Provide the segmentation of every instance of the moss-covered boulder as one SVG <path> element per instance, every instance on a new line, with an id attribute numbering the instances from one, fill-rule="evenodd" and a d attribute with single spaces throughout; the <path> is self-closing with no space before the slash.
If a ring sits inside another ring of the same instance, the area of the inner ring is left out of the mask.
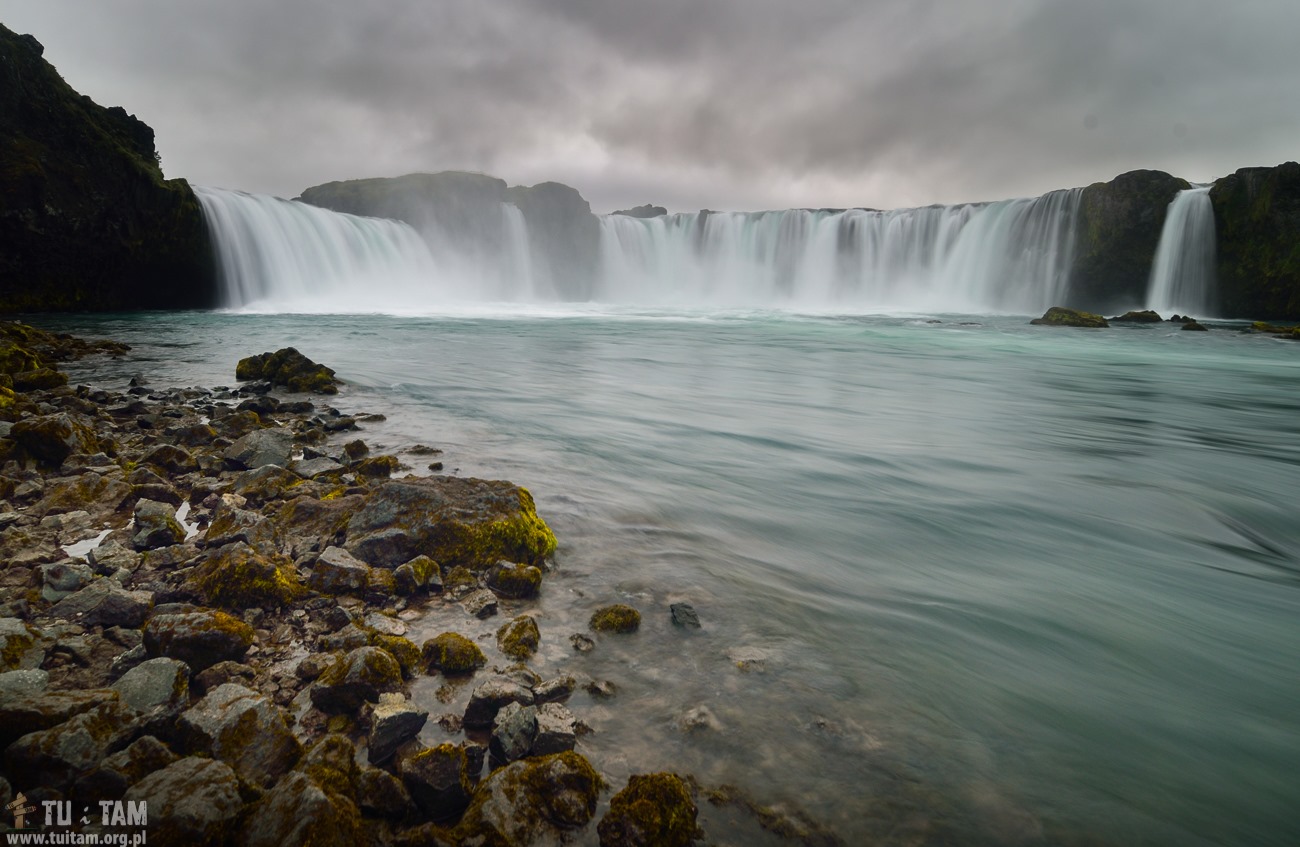
<path id="1" fill-rule="evenodd" d="M 625 604 L 614 604 L 597 609 L 591 616 L 589 623 L 591 629 L 599 632 L 618 633 L 630 633 L 639 629 L 641 618 L 639 611 L 632 607 Z"/>
<path id="2" fill-rule="evenodd" d="M 254 641 L 254 630 L 241 620 L 221 611 L 204 610 L 186 613 L 153 615 L 146 623 L 143 632 L 143 642 L 149 657 L 165 656 L 185 662 L 196 674 L 222 661 L 237 661 L 243 657 Z"/>
<path id="3" fill-rule="evenodd" d="M 198 200 L 184 180 L 165 180 L 154 145 L 153 130 L 120 107 L 104 108 L 73 90 L 44 58 L 39 41 L 0 26 L 0 198 L 0 311 L 24 311 L 204 308 L 216 303 L 216 284 L 209 236 Z"/>
<path id="4" fill-rule="evenodd" d="M 1210 191 L 1216 230 L 1217 275 L 1221 299 L 1220 312 L 1223 316 L 1276 320 L 1300 320 L 1300 163 L 1290 162 L 1271 168 L 1245 168 L 1217 181 Z"/>
<path id="5" fill-rule="evenodd" d="M 537 650 L 540 639 L 540 632 L 535 619 L 529 615 L 522 615 L 505 624 L 497 630 L 496 636 L 498 647 L 505 655 L 515 659 L 524 660 L 532 656 Z"/>
<path id="6" fill-rule="evenodd" d="M 542 570 L 534 565 L 525 565 L 506 562 L 499 562 L 487 571 L 485 582 L 499 596 L 515 599 L 531 598 L 537 595 L 542 579 Z"/>
<path id="7" fill-rule="evenodd" d="M 94 453 L 99 451 L 98 440 L 90 428 L 67 413 L 54 414 L 23 419 L 15 423 L 8 436 L 22 447 L 28 454 L 47 465 L 58 466 L 72 453 Z"/>
<path id="8" fill-rule="evenodd" d="M 397 771 L 411 797 L 428 819 L 438 822 L 453 821 L 469 804 L 472 787 L 464 749 L 448 742 L 435 747 L 421 749 L 398 759 Z"/>
<path id="9" fill-rule="evenodd" d="M 688 787 L 680 777 L 670 772 L 631 776 L 627 786 L 611 798 L 609 810 L 597 825 L 601 847 L 686 847 L 702 834 L 696 823 L 698 811 Z"/>
<path id="10" fill-rule="evenodd" d="M 454 843 L 473 843 L 491 847 L 522 847 L 534 844 L 560 842 L 588 824 L 594 815 L 602 780 L 586 758 L 572 750 L 552 755 L 521 760 L 498 769 L 479 784 L 462 819 L 453 832 Z"/>
<path id="11" fill-rule="evenodd" d="M 1110 326 L 1105 318 L 1100 315 L 1082 311 L 1055 306 L 1049 309 L 1041 318 L 1034 319 L 1029 323 L 1036 325 L 1071 327 L 1104 328 Z"/>
<path id="12" fill-rule="evenodd" d="M 296 764 L 301 754 L 301 746 L 290 730 L 284 712 L 267 698 L 234 682 L 218 686 L 191 708 L 182 714 L 177 722 L 177 733 L 186 751 L 222 761 L 230 766 L 243 783 L 260 788 L 268 788 Z"/>
<path id="13" fill-rule="evenodd" d="M 501 560 L 534 564 L 555 552 L 556 537 L 537 513 L 530 492 L 508 482 L 441 476 L 390 481 L 377 488 L 348 520 L 346 549 L 370 565 L 394 568 L 422 554 L 448 567 L 459 565 L 480 571 Z"/>
<path id="14" fill-rule="evenodd" d="M 175 510 L 170 504 L 141 498 L 133 510 L 135 533 L 132 538 L 132 544 L 136 550 L 149 550 L 181 543 L 185 538 L 185 530 L 177 520 Z"/>
<path id="15" fill-rule="evenodd" d="M 154 843 L 215 847 L 229 843 L 244 808 L 238 779 L 228 764 L 207 758 L 184 757 L 142 779 L 126 792 L 124 800 L 134 803 L 148 803 L 148 836 Z"/>
<path id="16" fill-rule="evenodd" d="M 394 574 L 397 593 L 406 596 L 419 592 L 441 592 L 444 588 L 440 566 L 427 556 L 418 556 L 396 568 Z"/>
<path id="17" fill-rule="evenodd" d="M 1113 312 L 1138 306 L 1145 302 L 1150 273 L 1169 204 L 1178 192 L 1191 187 L 1187 181 L 1159 171 L 1139 170 L 1123 174 L 1106 183 L 1096 183 L 1084 189 L 1079 203 L 1073 266 L 1070 274 L 1069 297 L 1071 301 L 1099 311 Z"/>
<path id="18" fill-rule="evenodd" d="M 381 693 L 401 690 L 403 677 L 400 665 L 390 653 L 377 647 L 369 646 L 355 649 L 334 661 L 318 678 L 310 694 L 313 705 L 327 713 L 344 714 L 354 712 L 365 702 L 377 703 Z"/>
<path id="19" fill-rule="evenodd" d="M 315 847 L 349 847 L 367 842 L 362 830 L 361 814 L 356 802 L 358 772 L 353 744 L 338 734 L 329 734 L 308 751 L 296 767 L 250 808 L 238 842 L 241 847 L 286 847 L 290 845 L 311 845 Z"/>
<path id="20" fill-rule="evenodd" d="M 198 596 L 209 606 L 241 612 L 245 609 L 285 606 L 305 593 L 292 562 L 280 554 L 266 554 L 239 541 L 208 552 L 195 567 L 184 585 Z"/>
<path id="21" fill-rule="evenodd" d="M 336 394 L 339 382 L 332 369 L 313 361 L 292 347 L 243 358 L 237 363 L 236 376 L 237 380 L 265 380 L 294 392 L 308 392 L 322 394 Z"/>
<path id="22" fill-rule="evenodd" d="M 62 791 L 67 789 L 76 777 L 95 766 L 109 754 L 129 742 L 139 723 L 139 713 L 118 699 L 113 699 L 75 715 L 65 722 L 49 729 L 27 734 L 17 740 L 3 752 L 7 774 L 21 774 L 28 784 Z"/>
<path id="23" fill-rule="evenodd" d="M 1131 310 L 1119 316 L 1108 319 L 1112 322 L 1147 323 L 1159 323 L 1163 322 L 1163 318 L 1156 312 L 1152 310 Z"/>
<path id="24" fill-rule="evenodd" d="M 486 665 L 486 657 L 483 652 L 474 642 L 456 632 L 444 632 L 432 639 L 426 640 L 422 647 L 422 658 L 429 672 L 438 671 L 452 675 L 470 673 Z"/>

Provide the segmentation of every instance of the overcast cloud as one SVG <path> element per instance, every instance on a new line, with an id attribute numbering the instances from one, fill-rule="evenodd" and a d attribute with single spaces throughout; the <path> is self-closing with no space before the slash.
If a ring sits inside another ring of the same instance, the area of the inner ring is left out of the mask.
<path id="1" fill-rule="evenodd" d="M 522 185 L 553 179 L 578 187 L 598 212 L 649 201 L 680 210 L 864 205 L 880 208 L 1031 195 L 1106 179 L 1126 170 L 1152 167 L 1202 182 L 1247 165 L 1270 165 L 1300 157 L 1300 3 L 1287 0 L 1003 0 L 983 4 L 967 0 L 445 0 L 219 0 L 7 0 L 0 23 L 36 36 L 68 83 L 105 105 L 123 105 L 154 128 L 166 172 L 198 183 L 290 196 L 329 180 L 451 169 L 481 170 Z"/>

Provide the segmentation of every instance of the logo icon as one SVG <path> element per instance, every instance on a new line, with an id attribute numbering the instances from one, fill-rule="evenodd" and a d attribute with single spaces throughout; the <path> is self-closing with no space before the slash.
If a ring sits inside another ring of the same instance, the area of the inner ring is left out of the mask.
<path id="1" fill-rule="evenodd" d="M 24 794 L 19 793 L 12 802 L 9 803 L 6 808 L 10 810 L 14 819 L 14 828 L 20 830 L 25 828 L 26 820 L 26 816 L 35 812 L 36 806 L 26 806 L 27 800 Z"/>

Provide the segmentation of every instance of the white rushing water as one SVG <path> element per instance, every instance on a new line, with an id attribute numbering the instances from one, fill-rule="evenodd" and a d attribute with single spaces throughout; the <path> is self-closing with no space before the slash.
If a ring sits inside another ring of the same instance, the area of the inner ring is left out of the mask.
<path id="1" fill-rule="evenodd" d="M 1213 210 L 1209 194 L 1211 185 L 1182 190 L 1169 204 L 1149 282 L 1148 307 L 1162 314 L 1183 313 L 1199 317 L 1215 317 L 1215 228 Z"/>
<path id="2" fill-rule="evenodd" d="M 600 216 L 599 259 L 591 289 L 593 302 L 639 306 L 751 308 L 866 311 L 1037 312 L 1062 300 L 1068 287 L 1080 188 L 1032 198 L 981 204 L 897 210 L 791 210 L 751 213 L 700 212 L 641 219 L 618 215 Z M 453 303 L 555 303 L 566 281 L 557 279 L 518 208 L 508 204 L 472 237 L 432 230 L 420 235 L 402 223 L 339 214 L 296 202 L 215 189 L 197 189 L 218 249 L 225 305 L 275 311 L 429 313 Z"/>

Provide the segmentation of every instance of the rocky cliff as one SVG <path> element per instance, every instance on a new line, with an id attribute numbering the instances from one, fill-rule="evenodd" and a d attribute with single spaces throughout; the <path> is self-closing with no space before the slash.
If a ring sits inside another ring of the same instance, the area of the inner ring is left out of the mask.
<path id="1" fill-rule="evenodd" d="M 74 91 L 42 56 L 43 46 L 31 35 L 18 35 L 0 24 L 0 311 L 83 310 L 204 307 L 213 304 L 214 288 L 210 244 L 198 202 L 185 180 L 164 180 L 154 145 L 153 130 L 120 107 L 104 108 Z"/>
<path id="2" fill-rule="evenodd" d="M 1071 281 L 1072 302 L 1091 310 L 1113 313 L 1144 305 L 1151 270 L 1168 206 L 1178 192 L 1191 187 L 1187 181 L 1159 171 L 1139 170 L 1123 174 L 1106 183 L 1096 183 L 1085 188 L 1080 201 L 1074 266 Z"/>
<path id="3" fill-rule="evenodd" d="M 1290 162 L 1271 168 L 1245 168 L 1216 181 L 1210 192 L 1215 217 L 1218 279 L 1224 316 L 1271 320 L 1300 320 L 1300 163 Z"/>

